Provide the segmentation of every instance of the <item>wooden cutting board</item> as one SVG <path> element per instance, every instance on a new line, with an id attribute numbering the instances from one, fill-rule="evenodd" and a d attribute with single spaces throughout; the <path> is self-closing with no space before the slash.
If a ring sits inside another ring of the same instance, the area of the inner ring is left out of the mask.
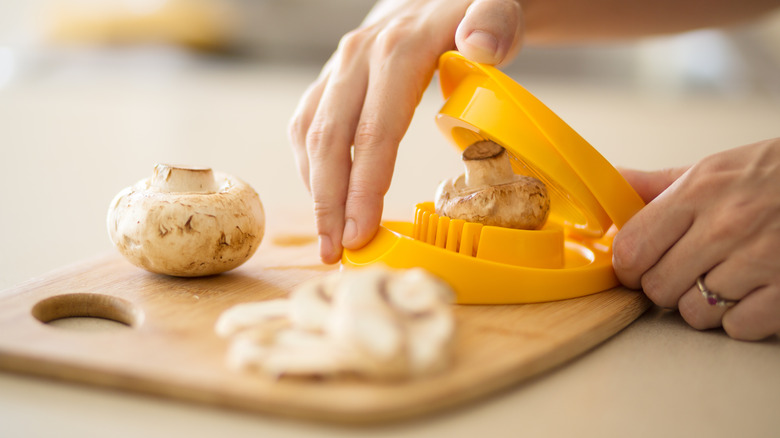
<path id="1" fill-rule="evenodd" d="M 538 304 L 494 306 L 454 306 L 458 332 L 454 366 L 442 375 L 400 383 L 377 383 L 349 377 L 323 380 L 276 378 L 230 371 L 225 365 L 226 341 L 216 336 L 212 327 L 222 311 L 238 303 L 283 297 L 297 284 L 335 268 L 319 264 L 315 237 L 305 235 L 273 235 L 265 240 L 253 260 L 231 273 L 196 279 L 173 278 L 144 272 L 115 254 L 71 266 L 0 293 L 0 369 L 265 413 L 335 422 L 370 423 L 417 416 L 473 401 L 566 362 L 606 340 L 632 322 L 650 306 L 643 294 L 620 287 L 580 299 Z M 131 324 L 126 329 L 92 332 L 69 330 L 40 321 L 72 316 L 99 316 Z"/>

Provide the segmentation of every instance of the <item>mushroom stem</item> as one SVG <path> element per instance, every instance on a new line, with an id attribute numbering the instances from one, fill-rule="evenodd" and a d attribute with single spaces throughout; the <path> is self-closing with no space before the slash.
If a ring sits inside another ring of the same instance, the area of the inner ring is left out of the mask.
<path id="1" fill-rule="evenodd" d="M 504 148 L 494 142 L 488 141 L 481 141 L 471 145 L 464 150 L 462 157 L 465 167 L 465 183 L 468 188 L 476 188 L 488 186 L 494 186 L 511 182 L 515 180 L 516 176 L 512 169 L 510 159 Z"/>
<path id="2" fill-rule="evenodd" d="M 151 182 L 151 186 L 165 192 L 209 193 L 217 192 L 219 188 L 211 168 L 207 168 L 183 166 L 179 166 L 164 164 L 157 164 L 154 169 L 154 173 Z"/>

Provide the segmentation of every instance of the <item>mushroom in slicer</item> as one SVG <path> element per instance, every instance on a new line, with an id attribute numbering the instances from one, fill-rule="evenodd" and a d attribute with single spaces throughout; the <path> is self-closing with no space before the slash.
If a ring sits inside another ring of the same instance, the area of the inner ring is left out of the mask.
<path id="1" fill-rule="evenodd" d="M 437 189 L 435 197 L 435 210 L 438 215 L 461 220 L 495 226 L 530 230 L 542 228 L 547 219 L 550 207 L 550 202 L 546 186 L 538 179 L 528 176 L 518 175 L 513 172 L 508 154 L 503 147 L 492 141 L 480 141 L 469 146 L 463 152 L 462 157 L 465 167 L 465 173 L 457 177 L 443 181 Z"/>

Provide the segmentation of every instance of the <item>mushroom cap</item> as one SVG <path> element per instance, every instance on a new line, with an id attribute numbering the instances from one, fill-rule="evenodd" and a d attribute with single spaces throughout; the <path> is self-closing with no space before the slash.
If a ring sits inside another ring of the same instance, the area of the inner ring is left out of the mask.
<path id="1" fill-rule="evenodd" d="M 465 175 L 445 181 L 439 186 L 436 195 L 436 213 L 454 219 L 480 223 L 486 225 L 528 230 L 542 228 L 549 213 L 550 202 L 546 186 L 536 178 L 526 176 L 516 175 L 513 181 L 499 185 L 470 188 L 465 185 Z"/>
<path id="2" fill-rule="evenodd" d="M 130 262 L 151 272 L 184 277 L 205 276 L 224 272 L 239 266 L 254 254 L 262 239 L 265 228 L 265 214 L 258 194 L 245 182 L 223 173 L 213 172 L 218 189 L 212 193 L 166 192 L 152 185 L 152 178 L 144 179 L 118 193 L 110 205 L 107 221 L 111 241 Z"/>

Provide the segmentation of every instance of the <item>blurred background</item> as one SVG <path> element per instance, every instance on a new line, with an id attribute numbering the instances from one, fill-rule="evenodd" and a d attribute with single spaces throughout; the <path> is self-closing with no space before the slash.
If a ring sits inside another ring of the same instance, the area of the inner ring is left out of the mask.
<path id="1" fill-rule="evenodd" d="M 357 27 L 374 2 L 367 0 L 0 0 L 0 265 L 0 289 L 60 266 L 112 250 L 104 226 L 105 211 L 115 192 L 150 174 L 155 162 L 207 165 L 245 179 L 260 193 L 269 215 L 269 231 L 285 229 L 298 218 L 309 225 L 310 199 L 299 179 L 287 141 L 286 124 L 299 98 L 346 31 Z M 566 120 L 616 165 L 649 169 L 690 163 L 712 152 L 780 135 L 780 13 L 744 26 L 586 47 L 528 48 L 505 70 Z M 459 157 L 442 141 L 432 120 L 442 101 L 434 79 L 401 146 L 393 185 L 387 199 L 385 218 L 407 218 L 423 187 L 435 187 L 439 180 L 460 172 Z"/>

